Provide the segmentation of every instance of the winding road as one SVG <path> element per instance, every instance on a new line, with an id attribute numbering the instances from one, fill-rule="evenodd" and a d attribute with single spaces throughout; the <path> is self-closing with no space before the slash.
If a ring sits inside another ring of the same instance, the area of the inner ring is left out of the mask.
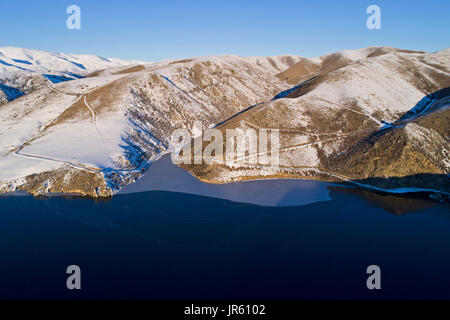
<path id="1" fill-rule="evenodd" d="M 90 112 L 91 114 L 91 118 L 92 122 L 96 127 L 96 114 L 94 110 L 89 104 L 87 101 L 87 95 L 79 94 L 75 93 L 67 92 L 57 89 L 49 84 L 48 82 L 47 84 L 48 88 L 53 91 L 61 94 L 79 97 L 81 99 L 82 99 L 85 106 Z M 100 132 L 97 127 L 96 128 L 100 135 L 101 135 Z"/>
<path id="2" fill-rule="evenodd" d="M 83 164 L 71 162 L 72 161 L 63 160 L 45 156 L 35 155 L 23 153 L 21 152 L 25 146 L 28 142 L 34 139 L 41 134 L 42 130 L 40 130 L 24 143 L 20 146 L 13 146 L 9 147 L 11 149 L 15 148 L 12 155 L 19 157 L 50 161 L 65 164 L 73 168 L 88 171 L 93 173 L 102 172 L 103 169 L 93 167 Z M 98 128 L 96 124 L 96 114 L 94 110 L 87 101 L 87 96 L 82 94 L 67 92 L 58 89 L 50 85 L 50 83 L 47 83 L 48 88 L 52 91 L 61 94 L 79 97 L 83 102 L 86 108 L 90 111 L 91 117 L 91 121 L 102 140 L 104 143 L 103 136 Z M 7 148 L 7 147 L 0 147 L 1 148 Z"/>

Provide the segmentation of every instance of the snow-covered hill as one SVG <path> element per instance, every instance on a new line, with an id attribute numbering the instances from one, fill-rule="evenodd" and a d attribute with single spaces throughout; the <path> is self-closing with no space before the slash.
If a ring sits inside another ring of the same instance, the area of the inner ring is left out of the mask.
<path id="1" fill-rule="evenodd" d="M 279 70 L 297 62 L 299 57 L 244 58 L 226 55 L 165 62 L 121 68 L 113 67 L 81 79 L 58 83 L 51 83 L 0 107 L 0 179 L 6 189 L 24 188 L 36 193 L 50 191 L 75 192 L 93 195 L 108 195 L 136 179 L 155 157 L 167 149 L 172 131 L 181 128 L 192 128 L 194 121 L 199 120 L 206 126 L 211 126 L 224 120 L 240 111 L 242 107 L 265 101 L 280 91 L 288 89 L 289 85 L 275 77 Z"/>
<path id="2" fill-rule="evenodd" d="M 220 183 L 253 178 L 294 177 L 306 177 L 325 180 L 340 181 L 393 177 L 402 178 L 419 174 L 442 175 L 445 184 L 432 179 L 426 182 L 427 186 L 433 183 L 450 193 L 450 186 L 446 175 L 450 173 L 450 126 L 448 120 L 448 107 L 450 103 L 447 96 L 440 99 L 439 107 L 435 110 L 427 107 L 433 102 L 431 93 L 450 87 L 450 49 L 430 54 L 370 48 L 353 52 L 341 52 L 327 56 L 350 57 L 359 58 L 351 63 L 333 67 L 331 71 L 319 74 L 302 84 L 277 96 L 277 99 L 266 102 L 238 115 L 220 126 L 224 134 L 227 129 L 241 128 L 246 129 L 273 128 L 280 130 L 280 167 L 248 165 L 248 160 L 230 162 L 216 161 L 211 165 L 183 166 L 201 179 Z M 398 136 L 399 129 L 393 123 L 410 115 L 424 117 L 428 111 L 439 112 L 439 117 L 429 117 L 426 128 L 419 126 L 417 121 L 407 125 L 402 123 L 403 134 Z M 368 137 L 382 133 L 385 138 L 373 149 L 376 142 Z M 426 180 L 414 179 L 408 181 L 416 186 Z M 368 52 L 384 52 L 383 54 L 369 55 L 364 59 Z M 402 184 L 392 184 L 392 189 Z"/>
<path id="3" fill-rule="evenodd" d="M 342 169 L 342 162 L 332 162 L 332 157 L 339 157 L 369 136 L 392 126 L 395 121 L 411 114 L 410 110 L 424 97 L 436 91 L 450 86 L 450 50 L 431 54 L 373 47 L 368 49 L 342 52 L 310 60 L 320 65 L 320 71 L 310 75 L 309 81 L 292 88 L 291 79 L 280 77 L 284 70 L 291 70 L 305 59 L 299 56 L 241 57 L 232 55 L 212 56 L 123 66 L 99 67 L 96 72 L 85 73 L 86 77 L 62 82 L 45 81 L 26 94 L 0 107 L 0 191 L 27 190 L 34 194 L 50 192 L 78 193 L 94 196 L 108 196 L 136 180 L 152 162 L 167 151 L 173 130 L 185 128 L 191 131 L 195 121 L 202 121 L 204 128 L 222 124 L 217 128 L 224 130 L 231 128 L 280 128 L 281 154 L 281 168 L 266 166 L 251 167 L 240 162 L 184 167 L 201 179 L 216 182 L 224 182 L 253 178 L 286 177 L 304 177 L 327 180 L 368 178 L 367 172 L 390 172 L 366 170 L 363 163 L 359 174 L 351 175 Z M 448 163 L 448 153 L 440 153 L 433 147 L 422 155 L 444 164 Z M 450 135 L 441 130 L 425 131 L 439 146 L 448 141 Z M 448 174 L 448 166 L 433 167 L 432 173 Z M 352 62 L 340 64 L 326 63 L 337 59 Z M 410 138 L 415 125 L 410 125 L 406 133 Z M 20 76 L 15 82 L 28 81 Z M 31 81 L 31 87 L 40 79 Z M 330 171 L 331 166 L 340 172 Z M 20 94 L 8 91 L 10 95 Z M 355 159 L 359 153 L 353 152 Z"/>
<path id="4" fill-rule="evenodd" d="M 146 63 L 141 61 L 130 61 L 113 58 L 105 58 L 94 55 L 80 55 L 56 53 L 15 47 L 0 47 L 0 105 L 13 100 L 24 94 L 29 93 L 49 83 L 55 83 L 79 79 L 95 71 L 116 67 L 121 68 Z"/>
<path id="5" fill-rule="evenodd" d="M 422 52 L 405 50 L 389 47 L 370 47 L 366 48 L 353 50 L 345 50 L 329 54 L 314 58 L 302 58 L 300 61 L 289 68 L 278 74 L 278 77 L 292 84 L 297 84 L 316 76 L 322 75 L 330 72 L 370 58 L 376 57 L 393 52 L 425 54 Z"/>
<path id="6" fill-rule="evenodd" d="M 0 72 L 11 71 L 31 71 L 43 74 L 51 72 L 71 73 L 82 75 L 96 70 L 119 66 L 133 65 L 146 63 L 141 61 L 131 61 L 114 58 L 105 58 L 94 55 L 66 54 L 62 53 L 56 53 L 30 49 L 26 49 L 17 47 L 0 47 Z"/>

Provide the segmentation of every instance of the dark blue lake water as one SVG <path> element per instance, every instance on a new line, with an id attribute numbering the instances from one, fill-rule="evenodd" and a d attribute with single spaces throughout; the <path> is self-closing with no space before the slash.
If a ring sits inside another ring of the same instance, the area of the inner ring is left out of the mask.
<path id="1" fill-rule="evenodd" d="M 179 193 L 154 191 L 119 195 L 111 199 L 100 202 L 82 198 L 58 197 L 36 199 L 30 196 L 0 197 L 0 298 L 111 298 L 200 299 L 226 298 L 237 299 L 362 298 L 450 298 L 450 207 L 422 200 L 380 196 L 367 192 L 328 186 L 328 200 L 295 207 L 271 207 L 231 202 L 226 200 Z M 66 267 L 75 264 L 82 268 L 82 291 L 73 292 L 66 289 Z M 382 290 L 374 292 L 366 289 L 366 267 L 373 264 L 380 265 L 382 273 Z"/>

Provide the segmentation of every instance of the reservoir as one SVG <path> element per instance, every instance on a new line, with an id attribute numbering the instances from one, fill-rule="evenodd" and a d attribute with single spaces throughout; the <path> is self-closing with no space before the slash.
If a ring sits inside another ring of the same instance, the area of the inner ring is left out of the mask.
<path id="1" fill-rule="evenodd" d="M 65 299 L 73 298 L 132 299 L 304 299 L 357 298 L 381 299 L 400 298 L 450 298 L 450 206 L 424 200 L 377 194 L 314 181 L 279 180 L 245 182 L 221 186 L 201 183 L 167 161 L 154 164 L 143 178 L 111 199 L 95 200 L 79 197 L 62 197 L 0 196 L 0 298 Z M 77 264 L 82 269 L 82 291 L 69 291 L 66 287 L 66 267 Z M 366 270 L 371 264 L 381 267 L 382 291 L 368 291 Z"/>

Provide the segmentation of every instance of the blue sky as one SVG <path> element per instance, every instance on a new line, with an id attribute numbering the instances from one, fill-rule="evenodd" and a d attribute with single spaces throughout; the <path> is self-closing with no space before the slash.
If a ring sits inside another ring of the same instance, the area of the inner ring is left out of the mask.
<path id="1" fill-rule="evenodd" d="M 342 0 L 338 1 L 326 0 L 286 0 L 282 1 L 252 0 L 107 0 L 21 0 L 11 1 L 1 0 L 0 21 L 0 46 L 14 46 L 68 53 L 91 53 L 103 56 L 152 61 L 215 54 L 236 54 L 246 56 L 258 55 L 265 56 L 289 53 L 310 57 L 344 49 L 353 49 L 375 45 L 383 45 L 427 51 L 437 51 L 450 46 L 450 20 L 448 16 L 450 1 L 444 0 L 379 0 Z M 66 25 L 66 8 L 72 4 L 80 6 L 82 14 L 82 30 L 67 30 Z M 381 7 L 382 30 L 368 30 L 366 26 L 366 9 L 372 3 Z"/>

